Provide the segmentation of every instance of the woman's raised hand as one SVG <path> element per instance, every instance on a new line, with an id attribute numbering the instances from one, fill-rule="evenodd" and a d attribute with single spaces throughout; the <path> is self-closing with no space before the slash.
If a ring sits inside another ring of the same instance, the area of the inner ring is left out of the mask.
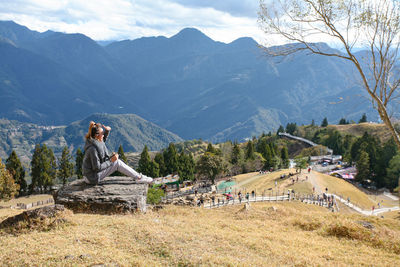
<path id="1" fill-rule="evenodd" d="M 110 131 L 111 131 L 111 127 L 109 126 L 104 126 L 105 130 Z"/>

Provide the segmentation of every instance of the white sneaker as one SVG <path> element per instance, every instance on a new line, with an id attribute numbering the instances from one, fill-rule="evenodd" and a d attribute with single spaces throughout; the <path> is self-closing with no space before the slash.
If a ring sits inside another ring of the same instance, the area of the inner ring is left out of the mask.
<path id="1" fill-rule="evenodd" d="M 153 182 L 153 178 L 146 176 L 142 174 L 140 174 L 140 178 L 137 180 L 142 183 L 146 183 L 149 184 Z"/>

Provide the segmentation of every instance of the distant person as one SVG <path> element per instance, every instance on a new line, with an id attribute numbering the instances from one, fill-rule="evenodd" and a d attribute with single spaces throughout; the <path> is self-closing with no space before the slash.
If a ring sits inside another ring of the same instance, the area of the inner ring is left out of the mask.
<path id="1" fill-rule="evenodd" d="M 308 173 L 312 172 L 311 171 L 311 167 L 308 168 Z"/>
<path id="2" fill-rule="evenodd" d="M 115 153 L 110 155 L 106 146 L 105 142 L 111 129 L 109 126 L 103 126 L 102 124 L 91 121 L 90 123 L 88 132 L 85 137 L 86 139 L 82 169 L 85 182 L 89 184 L 99 184 L 106 177 L 117 171 L 118 171 L 143 183 L 152 183 L 153 179 L 137 172 L 119 159 L 119 155 Z"/>

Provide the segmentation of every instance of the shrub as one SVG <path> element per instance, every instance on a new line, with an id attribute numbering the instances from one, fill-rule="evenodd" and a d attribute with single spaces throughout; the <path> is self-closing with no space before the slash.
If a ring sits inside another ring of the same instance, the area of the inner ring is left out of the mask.
<path id="1" fill-rule="evenodd" d="M 147 203 L 150 204 L 157 204 L 161 202 L 161 199 L 164 195 L 164 191 L 159 188 L 149 188 L 148 190 L 147 199 Z"/>

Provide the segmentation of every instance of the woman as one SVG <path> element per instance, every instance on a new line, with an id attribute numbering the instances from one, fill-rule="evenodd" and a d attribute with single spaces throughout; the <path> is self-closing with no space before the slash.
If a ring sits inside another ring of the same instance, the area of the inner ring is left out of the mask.
<path id="1" fill-rule="evenodd" d="M 91 121 L 89 127 L 88 133 L 86 134 L 85 152 L 82 168 L 85 182 L 91 184 L 98 184 L 106 177 L 117 171 L 118 171 L 130 177 L 137 179 L 141 182 L 146 183 L 153 183 L 153 178 L 140 174 L 120 160 L 118 154 L 114 153 L 110 156 L 107 147 L 104 143 L 111 129 L 109 126 L 104 126 L 98 123 Z"/>

